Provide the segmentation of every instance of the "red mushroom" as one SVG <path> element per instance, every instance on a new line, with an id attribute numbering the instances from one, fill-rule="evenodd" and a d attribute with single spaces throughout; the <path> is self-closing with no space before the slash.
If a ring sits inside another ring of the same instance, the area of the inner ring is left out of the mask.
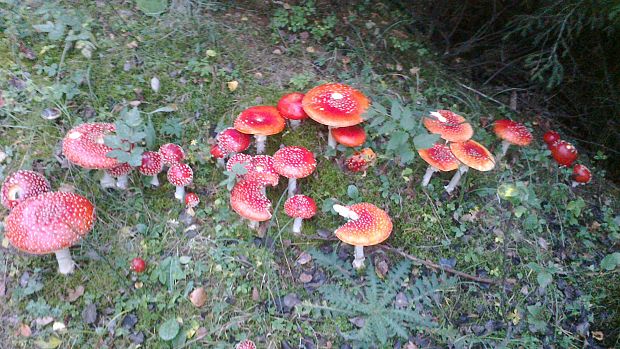
<path id="1" fill-rule="evenodd" d="M 106 174 L 116 179 L 116 186 L 121 189 L 127 189 L 128 183 L 128 174 L 131 172 L 132 168 L 128 163 L 122 163 L 114 167 L 106 170 L 105 171 Z"/>
<path id="2" fill-rule="evenodd" d="M 572 186 L 575 187 L 579 185 L 588 184 L 591 180 L 591 176 L 592 178 L 591 171 L 585 166 L 580 164 L 576 164 L 573 168 L 573 176 L 572 174 L 573 179 Z"/>
<path id="3" fill-rule="evenodd" d="M 231 207 L 242 217 L 250 220 L 250 227 L 256 230 L 259 222 L 268 220 L 272 218 L 271 209 L 271 203 L 267 197 L 263 194 L 262 189 L 264 187 L 257 182 L 250 180 L 242 180 L 235 184 L 235 185 L 231 191 L 230 198 Z"/>
<path id="4" fill-rule="evenodd" d="M 188 192 L 185 196 L 185 199 L 184 199 L 186 207 L 186 211 L 188 215 L 193 216 L 195 215 L 194 208 L 195 207 L 200 203 L 200 199 L 198 195 L 192 192 Z"/>
<path id="5" fill-rule="evenodd" d="M 459 183 L 461 177 L 470 167 L 480 171 L 489 171 L 495 167 L 495 160 L 491 153 L 483 146 L 477 142 L 472 140 L 469 140 L 464 142 L 450 143 L 450 149 L 453 155 L 462 163 L 448 185 L 445 188 L 449 195 Z"/>
<path id="6" fill-rule="evenodd" d="M 294 219 L 293 229 L 292 230 L 295 235 L 301 233 L 301 229 L 303 220 L 312 218 L 317 212 L 317 207 L 315 201 L 311 197 L 304 195 L 295 195 L 289 198 L 288 198 L 284 205 L 285 213 Z"/>
<path id="7" fill-rule="evenodd" d="M 179 145 L 171 143 L 163 144 L 159 149 L 159 153 L 162 157 L 162 159 L 165 165 L 170 166 L 179 163 L 185 159 L 185 153 L 183 149 Z"/>
<path id="8" fill-rule="evenodd" d="M 151 176 L 152 178 L 150 182 L 151 185 L 156 187 L 160 185 L 158 178 L 158 174 L 162 172 L 164 164 L 162 156 L 157 152 L 147 151 L 142 154 L 141 166 L 138 169 L 140 173 L 146 176 Z"/>
<path id="9" fill-rule="evenodd" d="M 318 86 L 310 90 L 303 98 L 302 103 L 302 107 L 309 117 L 318 122 L 329 127 L 330 131 L 334 127 L 346 127 L 356 125 L 363 122 L 361 115 L 365 113 L 370 104 L 369 99 L 361 92 L 345 84 L 333 83 Z M 330 147 L 335 148 L 337 143 L 333 138 L 332 133 L 328 131 L 328 143 Z"/>
<path id="10" fill-rule="evenodd" d="M 500 154 L 497 156 L 496 160 L 498 163 L 506 153 L 510 145 L 513 144 L 519 146 L 528 146 L 532 140 L 532 136 L 528 129 L 522 124 L 506 119 L 499 120 L 494 123 L 494 131 L 497 136 L 502 139 L 502 146 Z"/>
<path id="11" fill-rule="evenodd" d="M 226 164 L 226 170 L 230 172 L 232 171 L 235 164 L 239 164 L 243 165 L 248 172 L 251 166 L 251 162 L 253 157 L 250 155 L 242 153 L 238 153 L 236 154 L 235 154 L 229 158 Z M 241 177 L 243 176 L 238 176 Z"/>
<path id="12" fill-rule="evenodd" d="M 2 186 L 0 194 L 0 200 L 3 206 L 9 209 L 12 209 L 20 203 L 28 198 L 33 197 L 51 190 L 50 184 L 44 176 L 37 172 L 26 170 L 19 170 L 6 178 Z"/>
<path id="13" fill-rule="evenodd" d="M 248 173 L 244 177 L 244 178 L 259 182 L 262 186 L 266 185 L 275 186 L 279 183 L 279 175 L 275 168 L 274 163 L 274 158 L 270 156 L 266 155 L 258 155 L 251 158 L 248 170 Z"/>
<path id="14" fill-rule="evenodd" d="M 376 160 L 376 155 L 371 148 L 365 148 L 361 150 L 354 152 L 350 157 L 345 160 L 345 164 L 348 170 L 352 172 L 363 172 L 364 177 L 368 168 L 373 165 Z"/>
<path id="15" fill-rule="evenodd" d="M 238 131 L 234 128 L 227 128 L 219 133 L 216 137 L 217 143 L 220 149 L 224 154 L 237 153 L 245 151 L 249 147 L 251 140 L 249 135 Z"/>
<path id="16" fill-rule="evenodd" d="M 359 269 L 363 267 L 365 259 L 363 249 L 364 246 L 370 246 L 378 244 L 386 240 L 391 234 L 393 227 L 392 221 L 387 213 L 383 210 L 370 203 L 359 203 L 348 207 L 340 205 L 333 205 L 334 210 L 349 221 L 335 231 L 335 235 L 342 241 L 348 244 L 355 246 L 355 258 L 353 262 L 354 268 Z"/>
<path id="17" fill-rule="evenodd" d="M 426 161 L 429 165 L 422 181 L 422 186 L 426 187 L 430 181 L 432 174 L 437 171 L 441 171 L 444 172 L 456 170 L 459 166 L 459 162 L 453 154 L 448 146 L 437 142 L 433 147 L 426 149 L 419 149 L 418 152 L 421 158 Z"/>
<path id="18" fill-rule="evenodd" d="M 217 166 L 219 167 L 223 167 L 225 166 L 224 159 L 225 155 L 224 153 L 217 144 L 213 144 L 210 149 L 210 153 L 213 158 L 217 159 Z"/>
<path id="19" fill-rule="evenodd" d="M 167 178 L 170 183 L 176 187 L 175 196 L 179 201 L 183 202 L 185 194 L 185 186 L 191 184 L 193 179 L 193 172 L 190 166 L 186 164 L 181 163 L 177 163 L 170 167 L 167 173 Z"/>
<path id="20" fill-rule="evenodd" d="M 549 147 L 553 144 L 561 139 L 561 138 L 558 132 L 550 130 L 551 131 L 547 131 L 543 136 L 543 139 L 544 141 L 547 145 Z"/>
<path id="21" fill-rule="evenodd" d="M 59 273 L 68 274 L 73 272 L 75 266 L 70 254 L 69 248 L 87 234 L 93 226 L 95 219 L 94 207 L 90 201 L 82 196 L 73 193 L 63 192 L 48 192 L 26 199 L 12 210 L 6 220 L 6 237 L 14 247 L 31 254 L 42 254 L 55 253 L 59 266 Z"/>
<path id="22" fill-rule="evenodd" d="M 280 148 L 273 156 L 275 170 L 282 176 L 289 178 L 288 189 L 288 196 L 290 197 L 295 194 L 297 187 L 297 179 L 309 176 L 316 169 L 316 161 L 313 153 L 304 147 L 294 146 Z"/>
<path id="23" fill-rule="evenodd" d="M 138 257 L 137 257 L 132 259 L 130 268 L 136 273 L 141 273 L 145 271 L 147 266 L 145 261 L 142 258 Z"/>
<path id="24" fill-rule="evenodd" d="M 423 119 L 424 126 L 432 133 L 441 135 L 440 137 L 450 142 L 463 142 L 469 140 L 473 135 L 473 127 L 467 122 L 465 118 L 448 110 L 438 110 L 430 113 L 430 116 Z"/>
<path id="25" fill-rule="evenodd" d="M 257 154 L 263 154 L 265 149 L 266 136 L 273 135 L 282 132 L 285 127 L 285 119 L 281 116 L 276 108 L 272 106 L 255 106 L 247 109 L 240 113 L 234 122 L 234 128 L 240 132 L 247 134 L 251 134 L 255 136 L 256 142 Z"/>
<path id="26" fill-rule="evenodd" d="M 564 140 L 560 140 L 553 144 L 551 149 L 551 153 L 556 162 L 562 166 L 570 166 L 578 157 L 578 152 L 574 146 L 570 143 Z"/>
<path id="27" fill-rule="evenodd" d="M 336 128 L 332 128 L 330 131 L 334 140 L 338 143 L 343 145 L 347 147 L 357 147 L 363 145 L 366 140 L 366 133 L 363 127 L 359 125 L 355 125 L 353 126 Z"/>
<path id="28" fill-rule="evenodd" d="M 249 340 L 244 340 L 236 345 L 235 349 L 256 349 L 256 346 L 253 341 Z"/>
<path id="29" fill-rule="evenodd" d="M 304 94 L 297 92 L 293 93 L 287 94 L 280 99 L 277 105 L 277 108 L 281 116 L 286 119 L 290 120 L 290 124 L 293 129 L 297 128 L 300 124 L 302 120 L 308 118 L 308 116 L 304 110 L 302 106 L 302 101 Z"/>

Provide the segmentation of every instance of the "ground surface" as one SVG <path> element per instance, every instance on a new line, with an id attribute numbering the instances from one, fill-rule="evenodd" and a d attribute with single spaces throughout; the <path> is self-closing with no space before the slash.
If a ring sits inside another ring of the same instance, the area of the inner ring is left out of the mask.
<path id="1" fill-rule="evenodd" d="M 45 173 L 55 190 L 64 185 L 89 198 L 97 207 L 98 221 L 93 231 L 72 252 L 80 268 L 70 277 L 59 276 L 53 256 L 29 256 L 5 245 L 0 250 L 1 348 L 111 348 L 148 347 L 229 348 L 242 339 L 252 338 L 260 348 L 378 347 L 576 347 L 618 345 L 620 283 L 618 277 L 618 189 L 607 182 L 601 169 L 591 184 L 571 189 L 568 169 L 557 169 L 540 137 L 549 122 L 511 111 L 472 89 L 466 81 L 443 73 L 436 56 L 422 41 L 399 29 L 400 15 L 384 5 L 355 4 L 336 9 L 312 4 L 301 7 L 258 4 L 231 5 L 177 0 L 160 15 L 148 16 L 131 1 L 63 2 L 44 6 L 36 2 L 0 3 L 5 18 L 0 39 L 0 133 L 0 176 L 28 167 Z M 303 237 L 293 236 L 280 202 L 287 183 L 267 190 L 276 210 L 273 221 L 254 233 L 229 207 L 225 176 L 208 154 L 215 132 L 228 126 L 241 110 L 256 104 L 275 104 L 282 94 L 333 81 L 345 82 L 361 89 L 392 116 L 383 121 L 381 107 L 369 114 L 367 143 L 380 157 L 364 177 L 343 170 L 342 161 L 352 150 L 329 157 L 324 129 L 312 122 L 269 139 L 267 154 L 273 153 L 281 144 L 306 146 L 318 156 L 318 171 L 300 182 L 304 193 L 313 197 L 322 211 L 304 226 Z M 158 136 L 154 145 L 175 141 L 185 147 L 196 176 L 190 189 L 202 197 L 193 222 L 173 198 L 174 187 L 148 188 L 147 179 L 134 174 L 129 191 L 103 191 L 97 186 L 101 173 L 68 166 L 59 155 L 59 142 L 70 127 L 86 121 L 116 121 L 123 106 L 138 105 L 145 123 L 150 117 Z M 536 136 L 531 147 L 511 150 L 491 173 L 469 172 L 455 195 L 447 196 L 442 189 L 452 174 L 436 174 L 426 191 L 418 186 L 427 165 L 418 157 L 409 160 L 413 143 L 403 130 L 418 129 L 425 108 L 450 108 L 466 116 L 475 127 L 475 139 L 495 150 L 499 147 L 490 127 L 493 120 L 509 117 L 527 124 Z M 368 269 L 358 275 L 351 270 L 352 248 L 332 240 L 331 232 L 344 222 L 328 209 L 333 202 L 373 202 L 391 214 L 395 230 L 386 245 L 399 250 L 369 249 Z M 497 282 L 491 285 L 446 274 L 434 280 L 435 271 L 415 263 L 409 269 L 395 250 Z M 392 333 L 391 325 L 372 323 L 373 318 L 399 319 L 398 313 L 376 308 L 372 284 L 385 292 L 386 308 L 415 310 L 398 323 L 405 329 L 386 338 L 372 331 Z M 66 25 L 88 34 L 79 39 L 96 45 L 77 43 L 53 28 Z M 148 262 L 147 272 L 137 275 L 129 270 L 129 262 L 138 255 Z M 201 286 L 206 292 L 206 303 L 198 309 L 187 296 Z M 53 106 L 63 113 L 56 121 L 43 120 L 40 113 Z M 582 153 L 580 161 L 596 169 L 596 160 Z M 162 86 L 156 93 L 149 85 L 154 76 Z M 166 106 L 171 112 L 149 113 Z M 52 26 L 34 28 L 50 20 Z"/>

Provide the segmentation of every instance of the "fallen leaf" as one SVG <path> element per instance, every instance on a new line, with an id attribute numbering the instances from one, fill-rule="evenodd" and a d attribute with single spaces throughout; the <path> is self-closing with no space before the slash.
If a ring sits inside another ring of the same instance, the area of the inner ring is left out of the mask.
<path id="1" fill-rule="evenodd" d="M 252 291 L 252 300 L 256 302 L 259 301 L 260 297 L 258 289 L 255 286 Z"/>
<path id="2" fill-rule="evenodd" d="M 45 317 L 36 318 L 34 321 L 37 326 L 42 327 L 47 325 L 53 322 L 53 317 L 49 316 Z"/>
<path id="3" fill-rule="evenodd" d="M 206 51 L 206 55 L 209 57 L 215 57 L 217 54 L 215 50 L 209 49 L 207 50 Z"/>
<path id="4" fill-rule="evenodd" d="M 282 53 L 283 52 L 279 49 L 276 49 L 271 52 L 276 55 L 281 55 Z"/>
<path id="5" fill-rule="evenodd" d="M 304 252 L 300 253 L 296 261 L 297 264 L 302 265 L 306 264 L 312 260 L 312 256 L 308 253 L 307 252 Z"/>
<path id="6" fill-rule="evenodd" d="M 546 240 L 544 238 L 540 237 L 538 239 L 538 243 L 540 247 L 544 250 L 547 250 L 548 248 L 548 244 Z"/>
<path id="7" fill-rule="evenodd" d="M 30 337 L 32 333 L 30 326 L 29 326 L 26 324 L 22 323 L 19 328 L 19 335 L 23 337 Z"/>
<path id="8" fill-rule="evenodd" d="M 208 333 L 206 328 L 204 327 L 199 327 L 196 331 L 195 336 L 195 340 L 199 340 L 205 337 Z"/>
<path id="9" fill-rule="evenodd" d="M 58 347 L 62 344 L 62 339 L 61 341 L 58 337 L 52 336 L 47 341 L 41 340 L 39 340 L 35 341 L 35 345 L 36 345 L 41 349 L 54 349 Z"/>
<path id="10" fill-rule="evenodd" d="M 409 342 L 405 344 L 404 349 L 418 349 L 419 347 L 415 344 L 413 342 L 409 341 Z"/>
<path id="11" fill-rule="evenodd" d="M 69 289 L 68 293 L 67 298 L 66 300 L 69 302 L 73 302 L 83 295 L 85 290 L 84 286 L 83 285 L 79 285 L 74 289 Z"/>
<path id="12" fill-rule="evenodd" d="M 144 285 L 143 282 L 139 281 L 138 281 L 134 283 L 134 287 L 137 289 L 141 289 L 143 286 Z"/>
<path id="13" fill-rule="evenodd" d="M 308 53 L 312 53 L 316 52 L 315 48 L 311 46 L 310 46 L 306 48 L 306 50 Z"/>
<path id="14" fill-rule="evenodd" d="M 382 261 L 377 262 L 375 266 L 375 271 L 376 269 L 377 274 L 380 278 L 384 278 L 385 276 L 388 272 L 388 265 L 386 261 L 384 260 L 380 260 Z"/>
<path id="15" fill-rule="evenodd" d="M 291 5 L 285 2 L 285 3 L 282 4 L 283 8 L 287 10 L 290 10 L 292 8 Z"/>
<path id="16" fill-rule="evenodd" d="M 95 304 L 91 303 L 90 304 L 86 306 L 82 312 L 82 318 L 85 324 L 92 324 L 96 322 L 97 316 L 97 310 Z"/>
<path id="17" fill-rule="evenodd" d="M 234 81 L 227 82 L 227 86 L 229 90 L 229 91 L 234 92 L 237 88 L 239 84 L 238 81 L 234 80 Z"/>
<path id="18" fill-rule="evenodd" d="M 126 47 L 130 49 L 133 49 L 138 47 L 138 42 L 134 40 L 134 41 L 129 42 L 131 43 L 126 44 Z"/>
<path id="19" fill-rule="evenodd" d="M 308 282 L 312 281 L 313 276 L 310 274 L 305 273 L 301 273 L 299 278 L 300 282 L 305 283 L 310 283 Z"/>
<path id="20" fill-rule="evenodd" d="M 64 323 L 60 322 L 56 321 L 58 322 L 54 322 L 52 327 L 53 331 L 64 331 L 66 329 L 66 325 Z"/>
<path id="21" fill-rule="evenodd" d="M 154 76 L 150 81 L 150 85 L 152 90 L 157 93 L 160 89 L 160 81 L 158 77 L 156 76 Z"/>
<path id="22" fill-rule="evenodd" d="M 365 319 L 361 317 L 354 317 L 349 319 L 349 322 L 356 326 L 356 327 L 360 328 L 364 327 L 365 323 Z"/>
<path id="23" fill-rule="evenodd" d="M 203 306 L 206 303 L 207 297 L 204 287 L 200 287 L 193 290 L 189 296 L 190 301 L 193 305 L 199 308 Z"/>
<path id="24" fill-rule="evenodd" d="M 604 336 L 603 332 L 599 331 L 593 331 L 592 333 L 592 337 L 599 341 L 602 341 L 604 338 Z"/>

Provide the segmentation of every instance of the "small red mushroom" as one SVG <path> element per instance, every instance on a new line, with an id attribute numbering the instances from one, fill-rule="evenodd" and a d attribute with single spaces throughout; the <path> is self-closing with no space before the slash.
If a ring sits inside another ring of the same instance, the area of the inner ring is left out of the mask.
<path id="1" fill-rule="evenodd" d="M 146 176 L 151 176 L 152 178 L 150 182 L 151 185 L 157 187 L 160 185 L 158 178 L 158 174 L 162 172 L 164 164 L 162 156 L 157 152 L 147 151 L 142 154 L 141 166 L 138 169 L 140 173 Z"/>
<path id="2" fill-rule="evenodd" d="M 366 133 L 363 127 L 359 125 L 355 125 L 353 126 L 337 128 L 332 128 L 330 131 L 334 140 L 338 143 L 343 145 L 347 147 L 358 147 L 364 144 L 366 140 Z"/>
<path id="3" fill-rule="evenodd" d="M 551 150 L 551 153 L 556 162 L 562 166 L 570 166 L 578 157 L 578 152 L 574 146 L 570 143 L 563 140 L 555 142 Z"/>
<path id="4" fill-rule="evenodd" d="M 438 111 L 431 112 L 429 116 L 423 119 L 424 126 L 432 133 L 439 134 L 441 138 L 451 142 L 463 142 L 469 140 L 473 135 L 473 129 L 463 116 L 457 114 L 449 110 L 436 110 Z"/>
<path id="5" fill-rule="evenodd" d="M 235 349 L 255 349 L 257 348 L 253 341 L 249 340 L 244 340 L 236 345 Z"/>
<path id="6" fill-rule="evenodd" d="M 295 235 L 301 233 L 301 229 L 303 220 L 312 218 L 317 212 L 317 207 L 315 201 L 311 197 L 304 195 L 295 195 L 289 198 L 288 198 L 284 205 L 285 213 L 294 219 L 293 229 L 292 230 Z"/>
<path id="7" fill-rule="evenodd" d="M 554 143 L 560 140 L 561 138 L 558 132 L 550 130 L 551 131 L 547 131 L 543 136 L 543 139 L 545 143 L 549 146 Z"/>
<path id="8" fill-rule="evenodd" d="M 256 230 L 259 222 L 268 220 L 272 218 L 271 209 L 271 203 L 267 197 L 263 194 L 262 185 L 255 181 L 249 180 L 242 180 L 235 184 L 235 185 L 231 191 L 230 198 L 230 204 L 234 211 L 244 218 L 250 220 L 250 227 Z"/>
<path id="9" fill-rule="evenodd" d="M 364 172 L 363 176 L 365 176 L 367 169 L 375 163 L 376 159 L 376 155 L 371 148 L 365 148 L 360 151 L 354 152 L 350 157 L 345 160 L 345 165 L 349 171 L 354 172 Z"/>
<path id="10" fill-rule="evenodd" d="M 462 142 L 450 143 L 450 149 L 453 155 L 462 163 L 457 170 L 455 174 L 445 189 L 450 195 L 459 183 L 462 175 L 467 172 L 470 167 L 482 172 L 489 171 L 495 167 L 495 159 L 488 149 L 479 143 L 473 140 L 467 140 L 469 141 Z"/>
<path id="11" fill-rule="evenodd" d="M 222 131 L 216 136 L 217 144 L 221 150 L 224 154 L 237 153 L 245 151 L 249 146 L 251 141 L 251 137 L 247 134 L 240 132 L 234 128 L 230 127 Z"/>
<path id="12" fill-rule="evenodd" d="M 573 179 L 572 186 L 575 187 L 579 185 L 581 185 L 586 184 L 590 182 L 592 177 L 591 172 L 586 166 L 580 164 L 576 164 L 573 168 L 573 176 L 572 174 Z"/>
<path id="13" fill-rule="evenodd" d="M 164 164 L 170 166 L 179 163 L 185 159 L 185 154 L 183 149 L 178 145 L 172 143 L 168 143 L 163 145 L 159 148 L 159 153 L 162 157 Z"/>
<path id="14" fill-rule="evenodd" d="M 242 133 L 255 135 L 257 154 L 263 154 L 265 149 L 266 136 L 273 135 L 283 131 L 286 123 L 284 118 L 279 113 L 276 107 L 270 106 L 253 106 L 241 112 L 234 122 L 234 128 Z"/>
<path id="15" fill-rule="evenodd" d="M 293 129 L 297 128 L 300 124 L 302 120 L 308 118 L 308 116 L 304 110 L 302 106 L 302 102 L 304 94 L 297 92 L 284 95 L 279 101 L 277 105 L 277 108 L 281 116 L 290 121 L 290 124 Z"/>
<path id="16" fill-rule="evenodd" d="M 145 271 L 147 266 L 145 261 L 142 258 L 138 257 L 137 257 L 132 259 L 130 269 L 131 267 L 131 270 L 137 273 L 141 273 Z"/>
<path id="17" fill-rule="evenodd" d="M 316 169 L 316 160 L 313 153 L 304 147 L 294 146 L 289 146 L 279 149 L 273 156 L 275 170 L 282 176 L 289 178 L 288 189 L 288 196 L 290 197 L 294 195 L 297 188 L 297 179 L 309 176 Z"/>
<path id="18" fill-rule="evenodd" d="M 19 170 L 6 178 L 2 186 L 0 194 L 0 200 L 3 206 L 9 209 L 13 208 L 23 201 L 27 199 L 49 191 L 51 190 L 50 184 L 46 178 L 38 172 L 26 170 Z"/>
<path id="19" fill-rule="evenodd" d="M 217 166 L 220 167 L 224 167 L 225 165 L 224 158 L 226 154 L 224 154 L 224 153 L 217 144 L 213 144 L 210 149 L 210 153 L 213 158 L 217 159 Z"/>
<path id="20" fill-rule="evenodd" d="M 273 157 L 268 155 L 257 155 L 252 157 L 249 164 L 248 173 L 244 177 L 244 178 L 256 181 L 263 185 L 277 186 L 279 179 L 279 175 L 275 168 L 274 161 Z"/>
<path id="21" fill-rule="evenodd" d="M 459 166 L 460 163 L 452 153 L 450 149 L 446 144 L 436 143 L 433 147 L 426 149 L 419 149 L 418 152 L 421 158 L 426 161 L 429 165 L 422 181 L 422 186 L 426 187 L 430 181 L 432 174 L 437 171 L 441 171 L 444 172 L 456 170 Z"/>
<path id="22" fill-rule="evenodd" d="M 185 199 L 186 211 L 188 215 L 193 216 L 195 215 L 194 208 L 200 203 L 200 199 L 198 195 L 192 192 L 188 192 L 187 194 L 186 192 Z"/>
<path id="23" fill-rule="evenodd" d="M 495 133 L 502 141 L 502 146 L 500 154 L 496 158 L 496 162 L 499 162 L 506 153 L 511 144 L 519 146 L 526 146 L 530 144 L 532 140 L 532 136 L 528 129 L 523 124 L 507 119 L 499 120 L 494 123 L 494 129 Z"/>
<path id="24" fill-rule="evenodd" d="M 167 173 L 167 178 L 170 183 L 176 187 L 175 196 L 179 201 L 184 202 L 185 190 L 185 186 L 191 184 L 193 179 L 193 172 L 190 166 L 186 164 L 181 163 L 177 163 L 170 167 Z"/>
<path id="25" fill-rule="evenodd" d="M 128 163 L 122 163 L 114 167 L 106 170 L 105 169 L 105 173 L 113 178 L 116 178 L 116 187 L 123 189 L 127 189 L 128 183 L 128 174 L 131 172 L 132 168 Z"/>

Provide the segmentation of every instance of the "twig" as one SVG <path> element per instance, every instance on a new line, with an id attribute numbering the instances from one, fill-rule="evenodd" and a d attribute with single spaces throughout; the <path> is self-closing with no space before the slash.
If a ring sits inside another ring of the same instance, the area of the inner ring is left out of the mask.
<path id="1" fill-rule="evenodd" d="M 509 106 L 504 103 L 493 98 L 475 89 L 464 84 L 459 82 L 458 84 L 462 87 L 475 93 L 487 99 L 500 105 L 505 107 L 510 108 Z"/>

